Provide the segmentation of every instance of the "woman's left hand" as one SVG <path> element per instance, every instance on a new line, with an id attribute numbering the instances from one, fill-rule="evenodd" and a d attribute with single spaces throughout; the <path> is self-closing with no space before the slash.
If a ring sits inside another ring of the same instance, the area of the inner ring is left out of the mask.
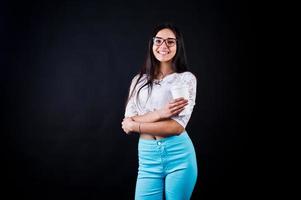
<path id="1" fill-rule="evenodd" d="M 134 131 L 134 127 L 136 122 L 135 121 L 134 122 L 132 118 L 128 117 L 127 117 L 123 119 L 122 124 L 122 128 L 126 134 L 129 134 Z"/>

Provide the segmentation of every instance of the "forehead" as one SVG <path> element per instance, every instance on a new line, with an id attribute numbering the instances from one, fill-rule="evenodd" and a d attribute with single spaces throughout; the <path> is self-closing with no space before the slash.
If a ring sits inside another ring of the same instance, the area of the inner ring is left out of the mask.
<path id="1" fill-rule="evenodd" d="M 169 28 L 165 28 L 161 30 L 156 34 L 156 37 L 167 38 L 176 38 L 176 37 L 172 30 L 168 29 Z"/>

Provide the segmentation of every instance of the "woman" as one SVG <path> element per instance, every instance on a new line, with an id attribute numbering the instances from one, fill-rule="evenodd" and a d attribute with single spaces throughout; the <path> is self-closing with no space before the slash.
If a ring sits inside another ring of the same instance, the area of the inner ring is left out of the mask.
<path id="1" fill-rule="evenodd" d="M 123 130 L 128 134 L 135 132 L 140 134 L 138 146 L 139 164 L 135 195 L 135 200 L 158 200 L 162 199 L 173 200 L 183 200 L 190 199 L 197 179 L 197 165 L 195 151 L 192 143 L 185 129 L 190 118 L 195 104 L 196 92 L 196 78 L 192 73 L 187 71 L 186 60 L 183 40 L 181 32 L 174 25 L 168 24 L 164 24 L 156 27 L 149 42 L 148 52 L 145 64 L 139 73 L 132 80 L 125 112 L 125 117 L 122 123 Z M 188 99 L 180 98 L 173 99 L 171 90 L 173 86 L 178 84 L 187 87 L 189 95 Z"/>

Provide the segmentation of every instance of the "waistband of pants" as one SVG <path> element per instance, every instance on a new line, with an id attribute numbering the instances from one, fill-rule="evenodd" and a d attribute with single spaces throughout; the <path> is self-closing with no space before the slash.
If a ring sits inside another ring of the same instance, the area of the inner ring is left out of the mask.
<path id="1" fill-rule="evenodd" d="M 185 131 L 184 130 L 181 134 L 177 135 L 170 136 L 157 140 L 151 140 L 147 139 L 139 138 L 139 143 L 145 145 L 157 145 L 159 143 L 169 143 L 180 142 L 185 140 L 190 137 L 189 136 L 187 132 Z"/>

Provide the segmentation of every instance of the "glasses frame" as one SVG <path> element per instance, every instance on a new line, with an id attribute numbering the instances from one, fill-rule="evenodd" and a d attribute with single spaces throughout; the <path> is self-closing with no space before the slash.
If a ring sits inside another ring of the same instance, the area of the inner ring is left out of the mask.
<path id="1" fill-rule="evenodd" d="M 176 38 L 170 38 L 164 39 L 160 37 L 153 37 L 153 45 L 157 46 L 161 46 L 165 41 L 166 46 L 168 47 L 172 47 L 176 45 L 178 41 Z M 170 46 L 167 42 L 167 40 L 170 40 L 171 39 L 175 41 L 175 45 Z M 160 43 L 162 44 L 156 45 L 158 44 L 155 44 L 154 40 L 157 39 L 161 39 L 164 40 Z"/>

